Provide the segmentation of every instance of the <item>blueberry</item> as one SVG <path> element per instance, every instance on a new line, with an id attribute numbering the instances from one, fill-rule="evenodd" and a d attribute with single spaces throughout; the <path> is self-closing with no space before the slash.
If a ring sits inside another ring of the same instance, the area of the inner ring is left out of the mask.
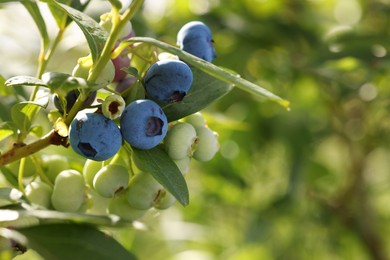
<path id="1" fill-rule="evenodd" d="M 51 202 L 54 208 L 55 209 L 61 211 L 74 212 L 78 211 L 81 207 L 85 200 L 86 187 L 84 179 L 81 173 L 77 171 L 72 169 L 61 171 L 56 178 L 51 196 Z"/>
<path id="2" fill-rule="evenodd" d="M 33 181 L 27 185 L 25 190 L 25 194 L 28 200 L 33 204 L 35 204 L 44 208 L 49 208 L 51 203 L 51 197 L 53 190 L 49 185 L 41 181 Z"/>
<path id="3" fill-rule="evenodd" d="M 88 55 L 77 60 L 77 63 L 72 72 L 72 76 L 81 78 L 88 79 L 88 78 L 93 68 L 93 62 L 91 54 Z M 112 82 L 114 78 L 115 74 L 115 68 L 114 63 L 110 60 L 109 60 L 99 75 L 95 80 L 96 85 L 97 84 L 106 84 L 106 85 Z"/>
<path id="4" fill-rule="evenodd" d="M 168 125 L 167 119 L 162 109 L 158 104 L 150 100 L 142 99 L 134 101 L 127 106 L 123 112 L 120 121 L 120 128 L 123 138 L 131 145 L 139 149 L 147 150 L 157 146 L 163 139 L 167 133 Z"/>
<path id="5" fill-rule="evenodd" d="M 92 113 L 79 113 L 73 121 L 70 126 L 69 138 L 70 144 L 75 152 L 89 159 L 97 161 L 102 161 L 111 157 L 117 153 L 121 145 L 122 139 L 120 131 L 117 125 L 111 120 L 100 114 Z"/>
<path id="6" fill-rule="evenodd" d="M 182 122 L 178 122 L 170 128 L 167 134 L 165 140 L 164 138 L 165 149 L 171 159 L 176 160 L 180 160 L 192 156 L 194 147 L 196 146 L 197 138 L 197 134 L 195 128 L 191 124 Z"/>
<path id="7" fill-rule="evenodd" d="M 114 59 L 112 59 L 115 69 L 115 75 L 113 81 L 114 82 L 118 82 L 124 79 L 127 75 L 127 73 L 121 69 L 129 67 L 130 63 L 130 59 L 128 55 L 125 53 L 120 55 Z"/>
<path id="8" fill-rule="evenodd" d="M 100 16 L 100 20 L 99 25 L 100 25 L 109 33 L 111 32 L 112 26 L 112 13 L 110 12 L 106 13 L 105 13 Z M 118 37 L 119 40 L 124 40 L 129 38 L 133 36 L 134 34 L 132 27 L 132 25 L 130 21 L 128 21 L 123 28 L 120 33 Z"/>
<path id="9" fill-rule="evenodd" d="M 56 154 L 51 154 L 53 155 L 48 155 L 43 157 L 42 160 L 42 165 L 45 172 L 46 178 L 47 176 L 49 180 L 54 183 L 55 179 L 60 172 L 62 171 L 70 168 L 69 162 L 68 161 L 69 159 L 65 156 L 60 155 Z"/>
<path id="10" fill-rule="evenodd" d="M 216 54 L 213 45 L 212 35 L 210 30 L 208 26 L 202 22 L 198 21 L 193 21 L 184 25 L 179 31 L 177 37 L 177 43 L 181 49 L 191 54 L 209 62 L 216 58 Z"/>
<path id="11" fill-rule="evenodd" d="M 129 181 L 129 172 L 127 168 L 123 166 L 116 164 L 109 164 L 100 169 L 95 176 L 93 180 L 93 186 L 96 192 L 103 197 L 107 198 L 111 198 L 119 191 L 127 188 Z"/>
<path id="12" fill-rule="evenodd" d="M 77 89 L 76 89 L 69 91 L 66 96 L 66 112 L 69 112 L 75 103 L 80 93 Z M 59 98 L 57 94 L 54 94 L 53 97 L 53 102 L 55 106 L 59 111 L 61 113 L 65 112 L 64 111 L 63 108 L 65 105 L 62 105 Z M 83 106 L 84 108 L 90 106 L 94 101 L 98 92 L 95 91 L 91 93 L 91 94 L 84 102 Z"/>
<path id="13" fill-rule="evenodd" d="M 106 97 L 106 98 L 103 102 L 101 107 L 103 115 L 108 118 L 113 120 L 120 117 L 124 109 L 126 104 L 124 99 L 121 96 L 114 94 L 111 95 Z"/>
<path id="14" fill-rule="evenodd" d="M 151 174 L 144 172 L 138 172 L 135 176 L 131 178 L 128 188 L 126 190 L 126 195 L 127 201 L 131 207 L 142 210 L 146 210 L 151 208 L 155 202 L 165 196 L 160 197 L 160 193 L 165 189 L 156 181 Z"/>
<path id="15" fill-rule="evenodd" d="M 137 209 L 133 207 L 128 203 L 126 193 L 124 193 L 124 192 L 117 195 L 110 200 L 109 205 L 107 210 L 109 214 L 117 215 L 123 219 L 130 221 L 133 221 L 139 219 L 149 210 Z"/>
<path id="16" fill-rule="evenodd" d="M 198 138 L 196 148 L 193 154 L 194 159 L 202 162 L 206 162 L 211 160 L 217 152 L 218 151 L 220 146 L 219 147 L 218 137 L 217 133 L 211 130 L 210 128 L 206 127 L 197 127 L 196 130 Z"/>
<path id="17" fill-rule="evenodd" d="M 181 101 L 187 93 L 190 88 L 192 84 L 193 78 L 192 72 L 189 66 L 183 62 L 178 60 L 163 60 L 155 63 L 150 67 L 146 74 L 144 78 L 144 83 L 145 89 L 150 98 L 156 101 L 165 103 L 176 102 Z"/>

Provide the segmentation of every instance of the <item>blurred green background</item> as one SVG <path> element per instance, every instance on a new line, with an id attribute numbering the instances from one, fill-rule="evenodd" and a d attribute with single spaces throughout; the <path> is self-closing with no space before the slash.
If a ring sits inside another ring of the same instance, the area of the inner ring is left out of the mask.
<path id="1" fill-rule="evenodd" d="M 190 191 L 190 205 L 184 208 L 179 205 L 162 212 L 152 212 L 142 219 L 150 227 L 150 231 L 114 230 L 115 236 L 142 259 L 202 260 L 217 259 L 241 260 L 262 259 L 390 259 L 390 160 L 389 133 L 390 77 L 389 72 L 390 0 L 152 0 L 146 2 L 143 10 L 132 23 L 137 36 L 151 36 L 175 45 L 177 32 L 184 23 L 193 20 L 200 20 L 208 24 L 213 32 L 218 57 L 213 63 L 236 71 L 243 77 L 270 90 L 291 102 L 291 110 L 287 111 L 277 104 L 256 98 L 240 90 L 236 89 L 203 111 L 211 128 L 219 133 L 221 150 L 210 163 L 193 163 L 187 178 Z M 14 58 L 7 70 L 1 71 L 10 54 L 9 49 L 0 51 L 0 74 L 6 77 L 21 74 L 34 74 L 34 65 L 39 49 L 38 33 L 33 29 L 30 40 L 19 42 L 17 47 L 29 58 L 22 60 Z M 60 63 L 50 63 L 49 70 L 71 71 L 78 57 L 85 54 L 86 47 L 80 34 L 75 27 L 57 54 L 60 58 L 65 52 L 68 58 Z M 109 7 L 103 1 L 93 1 L 86 11 L 96 18 Z M 2 25 L 0 33 L 11 37 L 5 43 L 12 45 L 12 37 L 22 33 L 17 31 L 7 33 Z M 3 19 L 12 19 L 9 9 L 0 9 Z M 75 36 L 79 35 L 81 40 L 75 42 Z"/>

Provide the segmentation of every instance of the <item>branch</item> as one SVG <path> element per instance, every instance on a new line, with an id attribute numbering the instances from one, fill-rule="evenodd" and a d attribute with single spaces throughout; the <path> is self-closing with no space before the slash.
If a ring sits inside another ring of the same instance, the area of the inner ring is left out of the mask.
<path id="1" fill-rule="evenodd" d="M 36 141 L 30 144 L 24 145 L 16 145 L 8 151 L 0 155 L 0 166 L 3 166 L 35 153 L 51 145 L 61 145 L 67 147 L 68 145 L 68 141 L 67 137 L 63 137 L 58 134 L 55 130 L 53 130 L 47 134 L 47 135 Z"/>

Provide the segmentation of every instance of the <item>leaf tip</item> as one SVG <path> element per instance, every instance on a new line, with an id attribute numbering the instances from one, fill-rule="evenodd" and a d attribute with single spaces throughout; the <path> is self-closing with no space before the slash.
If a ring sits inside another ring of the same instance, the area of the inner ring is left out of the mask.
<path id="1" fill-rule="evenodd" d="M 276 101 L 282 106 L 288 111 L 289 111 L 291 110 L 290 103 L 288 100 L 281 99 L 281 100 Z"/>

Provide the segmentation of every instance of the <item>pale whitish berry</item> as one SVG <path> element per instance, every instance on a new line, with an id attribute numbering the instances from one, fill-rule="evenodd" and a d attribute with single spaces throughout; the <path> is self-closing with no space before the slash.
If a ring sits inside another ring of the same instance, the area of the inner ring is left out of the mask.
<path id="1" fill-rule="evenodd" d="M 100 16 L 100 20 L 99 25 L 101 25 L 106 31 L 110 33 L 112 26 L 112 13 L 110 12 L 103 14 Z M 119 35 L 118 39 L 120 40 L 128 38 L 132 31 L 132 25 L 130 21 L 129 21 L 127 22 L 126 22 Z"/>
<path id="2" fill-rule="evenodd" d="M 197 127 L 196 130 L 198 138 L 197 141 L 197 145 L 195 150 L 193 154 L 193 158 L 199 161 L 204 162 L 211 160 L 219 149 L 218 137 L 217 134 L 207 127 Z"/>
<path id="3" fill-rule="evenodd" d="M 172 160 L 179 160 L 183 159 L 187 157 L 192 157 L 193 149 L 197 139 L 197 134 L 195 128 L 190 124 L 186 123 L 178 122 L 170 128 L 164 140 L 165 149 Z"/>
<path id="4" fill-rule="evenodd" d="M 108 207 L 107 212 L 110 214 L 116 215 L 124 219 L 129 221 L 133 221 L 138 219 L 144 215 L 147 211 L 142 209 L 137 209 L 133 207 L 128 203 L 127 198 L 125 193 L 121 193 L 112 198 L 111 200 Z"/>
<path id="5" fill-rule="evenodd" d="M 87 211 L 88 214 L 99 215 L 103 215 L 107 214 L 107 212 L 108 206 L 112 199 L 113 198 L 105 198 L 100 195 L 93 189 L 88 189 L 88 194 L 90 197 L 91 204 Z"/>
<path id="6" fill-rule="evenodd" d="M 79 210 L 84 202 L 85 199 L 86 187 L 83 176 L 76 170 L 69 169 L 64 171 L 60 172 L 55 181 L 51 198 L 51 202 L 53 206 L 56 210 L 70 212 L 75 212 Z"/>
<path id="7" fill-rule="evenodd" d="M 87 55 L 89 56 L 82 57 L 78 59 L 77 64 L 74 68 L 72 72 L 72 75 L 76 77 L 80 77 L 86 79 L 88 79 L 88 77 L 91 71 L 93 64 L 92 55 Z M 115 68 L 113 62 L 109 60 L 97 78 L 96 77 L 95 83 L 105 85 L 103 84 L 108 84 L 112 82 L 114 78 L 115 74 Z"/>
<path id="8" fill-rule="evenodd" d="M 56 155 L 46 155 L 42 157 L 42 160 L 43 166 L 46 175 L 52 183 L 54 183 L 55 179 L 60 172 L 62 171 L 70 168 L 68 160 L 66 156 Z"/>
<path id="9" fill-rule="evenodd" d="M 129 173 L 127 169 L 123 166 L 115 164 L 109 164 L 100 169 L 95 176 L 93 182 L 93 186 L 97 193 L 103 197 L 110 198 L 114 196 L 116 192 L 127 188 L 129 181 Z"/>
<path id="10" fill-rule="evenodd" d="M 51 197 L 53 190 L 49 185 L 43 182 L 39 181 L 33 181 L 26 186 L 25 190 L 25 194 L 28 200 L 33 204 L 35 204 L 40 206 L 44 208 L 49 208 L 51 203 Z"/>
<path id="11" fill-rule="evenodd" d="M 176 165 L 182 174 L 184 175 L 189 172 L 190 168 L 190 165 L 191 157 L 185 157 L 185 158 L 178 160 L 173 160 Z"/>
<path id="12" fill-rule="evenodd" d="M 161 189 L 157 197 L 155 199 L 153 203 L 153 207 L 157 209 L 163 210 L 168 208 L 175 204 L 176 200 L 174 196 L 170 193 L 165 190 L 165 189 Z"/>
<path id="13" fill-rule="evenodd" d="M 130 181 L 129 186 L 126 191 L 127 200 L 131 207 L 142 210 L 146 210 L 152 207 L 154 202 L 156 198 L 158 198 L 159 194 L 163 189 L 162 185 L 157 182 L 149 173 L 141 172 L 133 177 Z"/>
<path id="14" fill-rule="evenodd" d="M 102 112 L 104 116 L 108 118 L 113 120 L 120 117 L 122 113 L 126 106 L 126 103 L 124 99 L 119 95 L 114 94 L 105 98 L 105 99 L 102 104 Z"/>
<path id="15" fill-rule="evenodd" d="M 88 185 L 91 187 L 93 187 L 93 182 L 94 178 L 97 173 L 103 166 L 101 161 L 97 161 L 89 159 L 88 158 L 85 162 L 82 173 L 86 183 Z"/>
<path id="16" fill-rule="evenodd" d="M 196 112 L 196 113 L 190 115 L 182 119 L 182 121 L 190 124 L 194 127 L 196 128 L 199 127 L 205 127 L 206 125 L 206 121 L 202 114 L 200 112 Z"/>

